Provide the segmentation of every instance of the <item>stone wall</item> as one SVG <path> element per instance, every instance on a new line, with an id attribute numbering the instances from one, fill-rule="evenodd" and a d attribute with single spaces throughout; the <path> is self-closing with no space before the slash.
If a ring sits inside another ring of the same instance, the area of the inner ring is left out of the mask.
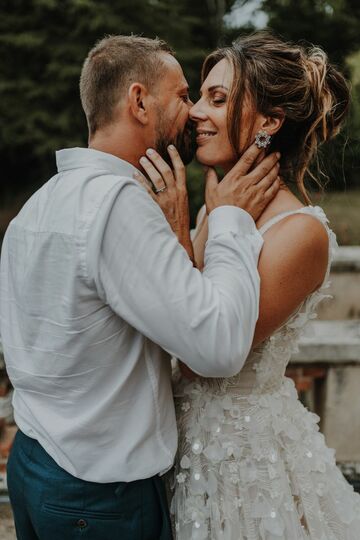
<path id="1" fill-rule="evenodd" d="M 356 319 L 360 320 L 360 246 L 339 247 L 332 265 L 331 272 L 331 285 L 328 292 L 333 296 L 333 300 L 325 300 L 319 307 L 318 314 L 318 318 L 322 320 L 333 320 Z"/>
<path id="2" fill-rule="evenodd" d="M 294 355 L 287 373 L 293 377 L 304 402 L 321 417 L 321 429 L 325 436 L 328 446 L 335 448 L 337 459 L 343 470 L 349 474 L 357 486 L 360 469 L 360 247 L 340 247 L 333 264 L 330 276 L 332 283 L 328 293 L 333 295 L 333 300 L 325 302 L 318 311 L 318 319 L 311 322 L 301 341 L 299 353 Z"/>

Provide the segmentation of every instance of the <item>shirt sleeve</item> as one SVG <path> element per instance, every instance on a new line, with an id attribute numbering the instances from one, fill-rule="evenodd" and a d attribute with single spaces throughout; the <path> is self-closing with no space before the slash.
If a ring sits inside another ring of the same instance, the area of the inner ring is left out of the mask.
<path id="1" fill-rule="evenodd" d="M 122 318 L 145 336 L 173 355 L 185 362 L 194 372 L 205 377 L 229 377 L 240 371 L 250 350 L 258 314 L 259 300 L 259 278 L 257 266 L 262 240 L 250 215 L 237 207 L 225 206 L 216 209 L 209 215 L 209 234 L 205 255 L 205 267 L 202 273 L 193 266 L 185 250 L 178 242 L 160 208 L 142 188 L 133 182 L 128 182 L 104 203 L 90 230 L 87 248 L 89 278 L 94 280 L 100 297 Z"/>

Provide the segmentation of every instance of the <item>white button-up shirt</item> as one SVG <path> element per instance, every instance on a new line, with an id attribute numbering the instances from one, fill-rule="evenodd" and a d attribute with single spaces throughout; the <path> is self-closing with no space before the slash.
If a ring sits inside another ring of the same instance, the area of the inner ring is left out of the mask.
<path id="1" fill-rule="evenodd" d="M 129 481 L 148 478 L 172 466 L 177 445 L 177 434 L 170 378 L 170 355 L 183 359 L 195 372 L 207 377 L 230 376 L 240 371 L 249 351 L 258 314 L 259 286 L 257 263 L 262 241 L 250 216 L 236 207 L 219 207 L 210 214 L 205 268 L 203 274 L 193 267 L 186 252 L 179 244 L 160 208 L 132 177 L 134 167 L 112 155 L 89 149 L 77 148 L 57 151 L 58 173 L 33 195 L 9 226 L 4 239 L 1 256 L 0 293 L 1 336 L 7 370 L 15 390 L 13 402 L 16 422 L 24 433 L 36 439 L 61 467 L 76 477 L 97 482 Z"/>

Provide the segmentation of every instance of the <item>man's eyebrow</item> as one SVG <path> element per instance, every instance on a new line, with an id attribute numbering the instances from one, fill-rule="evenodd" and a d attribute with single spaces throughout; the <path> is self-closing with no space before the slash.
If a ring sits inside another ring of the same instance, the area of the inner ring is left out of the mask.
<path id="1" fill-rule="evenodd" d="M 207 88 L 207 91 L 210 92 L 211 92 L 219 88 L 223 89 L 227 91 L 229 90 L 229 88 L 221 84 L 217 84 Z M 200 90 L 200 95 L 202 94 L 202 90 Z"/>
<path id="2" fill-rule="evenodd" d="M 189 86 L 187 85 L 183 85 L 185 86 L 182 86 L 179 90 L 180 93 L 189 93 Z"/>

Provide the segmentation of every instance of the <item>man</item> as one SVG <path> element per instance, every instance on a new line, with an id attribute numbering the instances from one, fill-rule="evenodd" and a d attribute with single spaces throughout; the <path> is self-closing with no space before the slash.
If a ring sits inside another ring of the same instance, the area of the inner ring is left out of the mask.
<path id="1" fill-rule="evenodd" d="M 157 205 L 133 176 L 147 148 L 154 148 L 164 155 L 167 144 L 175 144 L 186 161 L 191 157 L 188 127 L 188 89 L 181 68 L 164 42 L 137 37 L 116 36 L 104 39 L 91 51 L 83 67 L 80 86 L 82 103 L 89 125 L 89 148 L 64 150 L 57 153 L 58 173 L 33 195 L 9 227 L 4 240 L 1 261 L 1 332 L 7 369 L 15 389 L 14 410 L 19 429 L 8 464 L 9 491 L 19 540 L 68 540 L 82 535 L 91 540 L 170 539 L 171 533 L 166 502 L 159 474 L 170 468 L 178 445 L 170 381 L 170 354 L 186 362 L 192 370 L 204 376 L 231 376 L 240 370 L 250 348 L 258 314 L 259 288 L 257 262 L 262 243 L 251 216 L 239 207 L 243 206 L 255 219 L 278 189 L 276 156 L 269 156 L 248 175 L 247 171 L 259 153 L 253 149 L 243 157 L 236 172 L 208 185 L 207 194 L 211 204 L 206 266 L 202 275 L 194 266 Z M 188 230 L 182 233 L 183 245 L 191 250 Z M 163 194 L 167 185 L 156 185 L 156 191 Z"/>

